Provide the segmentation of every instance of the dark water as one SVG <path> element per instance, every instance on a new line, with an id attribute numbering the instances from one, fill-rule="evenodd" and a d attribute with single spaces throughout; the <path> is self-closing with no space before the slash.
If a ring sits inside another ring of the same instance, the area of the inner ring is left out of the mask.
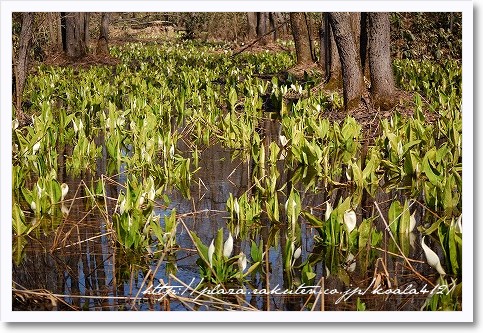
<path id="1" fill-rule="evenodd" d="M 173 311 L 227 309 L 292 310 L 311 309 L 303 304 L 312 304 L 317 296 L 297 295 L 260 295 L 246 294 L 238 298 L 231 295 L 222 297 L 235 306 L 211 305 L 208 300 L 199 305 L 189 301 L 183 302 L 177 299 L 149 300 L 142 295 L 150 283 L 154 285 L 161 281 L 171 286 L 180 286 L 180 282 L 169 276 L 174 263 L 178 269 L 173 275 L 186 284 L 196 285 L 200 280 L 199 267 L 195 264 L 198 257 L 188 232 L 182 225 L 178 226 L 176 240 L 180 247 L 174 254 L 164 257 L 158 268 L 159 256 L 146 253 L 136 254 L 121 250 L 115 245 L 106 225 L 105 212 L 112 213 L 115 207 L 115 200 L 106 200 L 107 206 L 101 205 L 103 212 L 83 199 L 84 193 L 81 180 L 64 178 L 70 189 L 66 206 L 72 205 L 67 217 L 42 221 L 42 227 L 24 238 L 14 238 L 14 248 L 22 249 L 14 253 L 13 279 L 14 295 L 14 310 L 169 310 Z M 317 281 L 327 290 L 337 290 L 339 294 L 327 294 L 318 298 L 314 310 L 355 310 L 358 296 L 368 310 L 398 311 L 403 310 L 419 310 L 427 297 L 423 292 L 415 295 L 379 295 L 373 293 L 372 279 L 379 278 L 381 288 L 389 289 L 413 287 L 419 291 L 426 283 L 429 290 L 436 283 L 437 273 L 425 263 L 419 232 L 407 238 L 407 254 L 412 266 L 424 279 L 415 275 L 392 243 L 388 232 L 384 232 L 381 248 L 368 251 L 369 257 L 353 250 L 354 259 L 347 264 L 348 254 L 338 249 L 323 247 L 314 242 L 315 230 L 303 222 L 302 227 L 302 256 L 296 263 L 300 263 L 311 255 L 320 257 L 314 265 Z M 225 240 L 228 235 L 226 205 L 229 192 L 238 197 L 250 187 L 249 166 L 236 159 L 231 162 L 231 151 L 215 146 L 202 151 L 198 170 L 191 184 L 191 199 L 184 198 L 174 190 L 168 194 L 172 202 L 168 208 L 157 208 L 155 212 L 163 217 L 175 208 L 188 229 L 195 231 L 204 244 L 209 244 L 219 228 L 225 228 Z M 275 227 L 263 222 L 256 239 L 257 243 L 261 239 L 267 244 L 270 233 L 279 228 L 280 241 L 270 248 L 268 260 L 270 290 L 287 288 L 282 257 L 286 226 Z M 303 206 L 312 207 L 314 214 L 323 211 L 325 201 L 329 199 L 333 202 L 347 190 L 334 190 L 329 198 L 327 193 L 303 193 L 302 198 Z M 375 198 L 385 216 L 391 202 L 399 193 L 381 193 Z M 249 290 L 266 288 L 267 277 L 257 274 L 245 288 Z M 372 201 L 368 200 L 357 212 L 359 222 L 361 215 L 370 216 L 377 214 Z M 250 253 L 250 241 L 235 239 L 234 253 Z M 266 122 L 267 140 L 276 139 L 278 135 L 278 122 Z M 108 198 L 117 198 L 121 188 L 112 183 L 106 186 Z M 356 288 L 367 291 L 340 301 L 342 291 L 349 292 Z M 287 171 L 281 166 L 281 181 L 287 181 Z M 294 282 L 300 281 L 300 269 L 295 268 Z M 417 213 L 418 221 L 423 221 L 424 210 L 420 209 Z M 375 222 L 379 230 L 385 229 L 382 220 Z M 193 299 L 193 295 L 187 293 L 182 296 Z M 97 168 L 102 171 L 102 162 Z M 435 249 L 431 241 L 426 241 Z M 149 272 L 157 272 L 153 277 Z"/>

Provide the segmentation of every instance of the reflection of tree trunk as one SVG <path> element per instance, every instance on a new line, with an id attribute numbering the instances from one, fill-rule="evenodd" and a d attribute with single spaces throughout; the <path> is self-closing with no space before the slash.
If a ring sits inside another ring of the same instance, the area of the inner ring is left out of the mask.
<path id="1" fill-rule="evenodd" d="M 19 46 L 17 59 L 15 68 L 16 96 L 16 103 L 17 119 L 24 121 L 25 117 L 22 111 L 22 96 L 26 79 L 28 67 L 28 52 L 30 48 L 32 37 L 32 31 L 34 19 L 34 13 L 26 12 L 22 14 L 22 27 L 19 40 Z"/>
<path id="2" fill-rule="evenodd" d="M 368 20 L 369 62 L 371 76 L 371 93 L 375 106 L 385 110 L 392 108 L 396 102 L 396 92 L 390 54 L 390 28 L 389 13 L 381 13 L 368 13 Z"/>
<path id="3" fill-rule="evenodd" d="M 350 13 L 329 13 L 330 22 L 341 61 L 344 93 L 344 105 L 347 110 L 351 109 L 359 104 L 363 92 L 364 86 L 362 75 L 360 56 L 358 51 L 355 46 L 354 39 L 351 29 Z"/>

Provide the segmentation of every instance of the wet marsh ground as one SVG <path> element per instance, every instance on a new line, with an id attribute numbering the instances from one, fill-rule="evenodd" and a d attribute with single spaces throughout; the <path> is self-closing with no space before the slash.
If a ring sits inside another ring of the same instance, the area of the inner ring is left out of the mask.
<path id="1" fill-rule="evenodd" d="M 397 109 L 388 117 L 377 118 L 379 132 L 368 141 L 357 121 L 349 115 L 330 121 L 320 116 L 342 100 L 338 94 L 313 96 L 288 105 L 282 95 L 289 89 L 308 89 L 312 83 L 260 79 L 256 75 L 275 73 L 294 62 L 289 53 L 252 53 L 235 60 L 226 53 L 190 45 L 128 45 L 112 51 L 122 62 L 112 68 L 90 68 L 74 72 L 67 68 L 41 68 L 29 82 L 27 96 L 31 99 L 35 116 L 32 129 L 14 128 L 14 168 L 13 308 L 17 310 L 293 310 L 332 311 L 376 310 L 382 311 L 461 310 L 461 151 L 460 78 L 456 64 L 436 71 L 433 64 L 414 65 L 410 62 L 394 62 L 399 86 L 414 85 L 425 98 L 414 97 L 414 115 L 400 115 Z M 429 265 L 421 243 L 424 235 L 426 244 L 436 253 L 448 274 L 441 275 Z M 428 75 L 445 77 L 452 85 L 427 87 Z M 438 119 L 425 123 L 425 113 L 438 109 Z M 279 112 L 266 112 L 263 101 L 269 99 Z M 61 183 L 68 184 L 69 192 L 62 199 L 59 192 Z M 319 294 L 302 293 L 301 286 L 312 286 L 304 290 L 327 290 Z M 84 80 L 74 85 L 74 77 Z M 234 238 L 231 248 L 227 239 Z"/>

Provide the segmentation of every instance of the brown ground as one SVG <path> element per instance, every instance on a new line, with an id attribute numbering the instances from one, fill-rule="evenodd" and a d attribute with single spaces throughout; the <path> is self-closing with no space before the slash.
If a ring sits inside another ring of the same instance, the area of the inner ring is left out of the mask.
<path id="1" fill-rule="evenodd" d="M 89 54 L 83 58 L 77 59 L 71 59 L 62 52 L 58 52 L 50 55 L 44 62 L 44 64 L 54 66 L 69 66 L 85 68 L 101 65 L 106 66 L 114 66 L 121 62 L 116 58 L 109 55 L 103 55 Z"/>

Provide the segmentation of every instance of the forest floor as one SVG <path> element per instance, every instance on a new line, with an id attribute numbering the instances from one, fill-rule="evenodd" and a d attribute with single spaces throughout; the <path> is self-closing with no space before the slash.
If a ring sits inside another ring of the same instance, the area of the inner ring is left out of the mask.
<path id="1" fill-rule="evenodd" d="M 414 94 L 411 92 L 399 90 L 398 95 L 399 102 L 391 110 L 383 111 L 373 107 L 370 98 L 363 98 L 358 106 L 347 112 L 336 112 L 332 109 L 324 109 L 322 116 L 332 121 L 341 122 L 350 114 L 363 128 L 364 138 L 370 141 L 375 137 L 380 134 L 380 120 L 390 118 L 396 111 L 403 116 L 412 117 L 414 112 Z M 84 57 L 79 59 L 71 59 L 62 52 L 57 52 L 49 55 L 44 62 L 45 65 L 56 66 L 70 66 L 84 69 L 94 66 L 115 66 L 119 64 L 120 60 L 109 55 L 91 53 Z M 268 43 L 264 45 L 257 43 L 251 44 L 246 42 L 242 45 L 235 43 L 232 46 L 233 57 L 241 53 L 280 52 L 290 52 L 294 51 L 294 47 L 289 45 L 285 46 L 275 43 Z M 316 64 L 312 64 L 304 68 L 299 66 L 290 68 L 282 73 L 272 73 L 280 78 L 284 82 L 289 74 L 299 77 L 306 73 L 310 75 L 316 75 L 320 74 Z M 112 39 L 111 44 L 121 46 L 130 42 L 153 43 L 161 43 L 168 40 L 165 36 L 159 40 L 155 39 L 148 39 L 137 36 L 133 36 L 129 35 L 128 38 L 117 35 Z M 325 88 L 322 83 L 321 88 L 317 91 L 326 95 L 330 95 L 336 93 L 342 96 L 342 87 L 337 87 Z M 423 112 L 426 121 L 430 123 L 434 122 L 439 118 L 438 114 L 429 111 L 428 108 L 423 108 Z M 270 81 L 273 75 L 268 75 L 262 79 Z M 95 49 L 94 41 L 90 48 Z M 224 52 L 221 46 L 218 52 Z M 213 52 L 217 52 L 216 48 Z"/>

